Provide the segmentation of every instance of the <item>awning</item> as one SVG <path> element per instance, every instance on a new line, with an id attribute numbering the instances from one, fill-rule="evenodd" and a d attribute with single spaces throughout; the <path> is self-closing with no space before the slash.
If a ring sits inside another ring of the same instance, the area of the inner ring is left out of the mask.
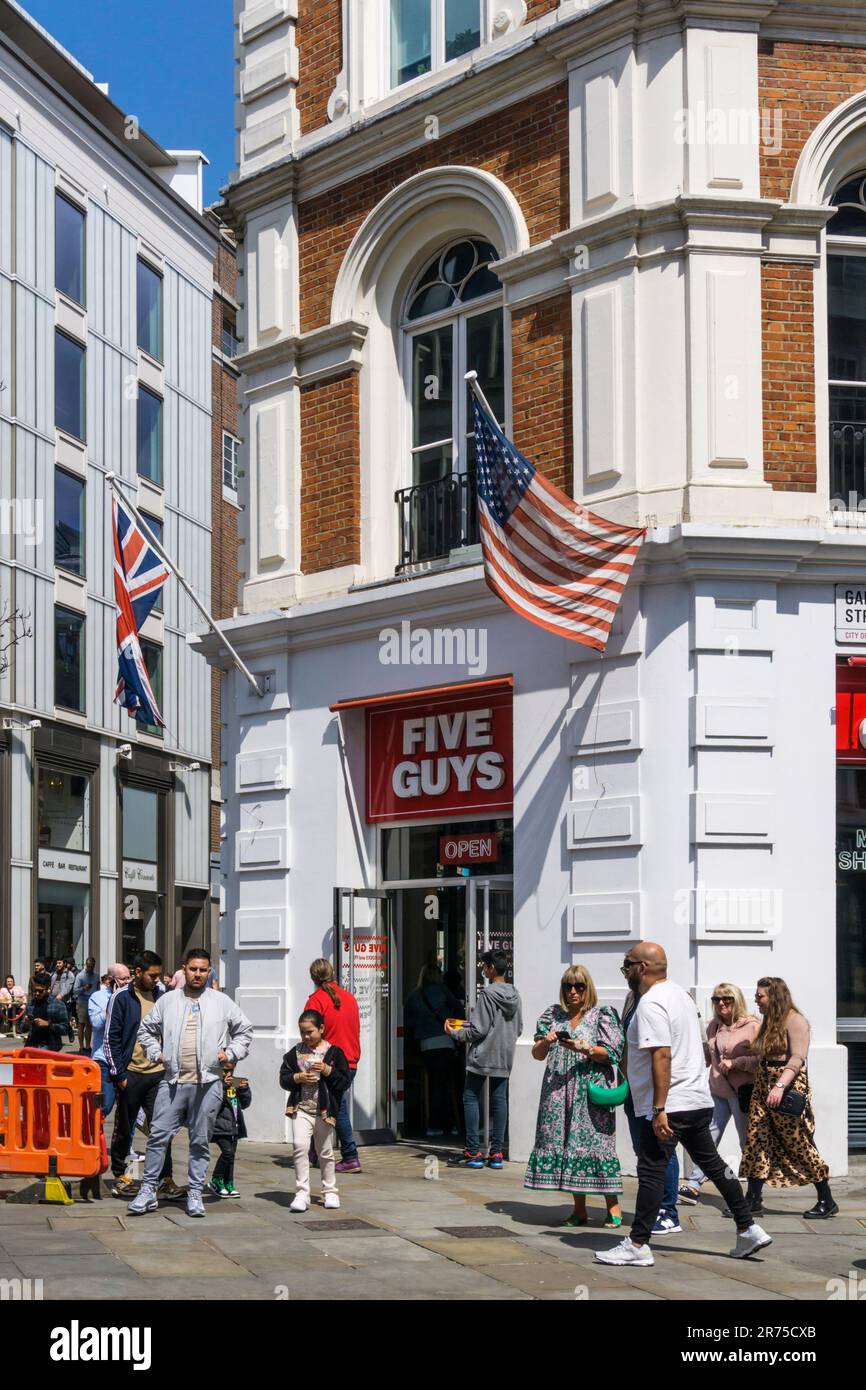
<path id="1" fill-rule="evenodd" d="M 475 693 L 485 691 L 501 690 L 513 688 L 513 676 L 500 677 L 445 685 L 425 687 L 378 695 L 350 698 L 336 702 L 329 707 L 331 712 L 375 706 L 379 707 L 412 699 L 426 699 L 464 692 Z"/>

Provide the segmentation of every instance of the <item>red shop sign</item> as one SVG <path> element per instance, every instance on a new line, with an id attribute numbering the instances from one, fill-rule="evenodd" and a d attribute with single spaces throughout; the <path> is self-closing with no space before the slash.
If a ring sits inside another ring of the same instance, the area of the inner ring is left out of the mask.
<path id="1" fill-rule="evenodd" d="M 439 863 L 446 865 L 465 866 L 482 863 L 497 863 L 500 858 L 500 837 L 497 832 L 485 834 L 476 834 L 440 836 L 439 847 Z"/>
<path id="2" fill-rule="evenodd" d="M 443 818 L 451 814 L 511 812 L 513 797 L 512 758 L 512 692 L 510 688 L 474 693 L 464 687 L 463 691 L 445 691 L 426 698 L 417 696 L 367 709 L 367 821 Z"/>

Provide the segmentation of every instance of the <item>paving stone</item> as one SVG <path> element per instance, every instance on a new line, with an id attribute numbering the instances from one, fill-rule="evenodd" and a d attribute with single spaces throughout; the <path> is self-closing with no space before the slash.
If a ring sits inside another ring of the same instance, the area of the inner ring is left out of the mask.
<path id="1" fill-rule="evenodd" d="M 383 1236 L 374 1241 L 367 1238 L 330 1237 L 322 1239 L 312 1239 L 309 1243 L 322 1252 L 327 1252 L 340 1261 L 353 1267 L 360 1268 L 389 1262 L 408 1263 L 432 1262 L 437 1257 L 430 1249 L 397 1236 Z"/>
<path id="2" fill-rule="evenodd" d="M 503 1263 L 554 1263 L 553 1258 L 531 1247 L 509 1239 L 457 1240 L 453 1238 L 423 1242 L 424 1247 L 457 1262 L 473 1266 Z"/>
<path id="3" fill-rule="evenodd" d="M 162 1278 L 168 1275 L 214 1276 L 221 1275 L 231 1279 L 248 1277 L 243 1268 L 222 1253 L 202 1242 L 183 1244 L 173 1242 L 169 1251 L 153 1247 L 131 1246 L 125 1249 L 114 1248 L 116 1255 L 128 1266 L 145 1279 Z"/>
<path id="4" fill-rule="evenodd" d="M 98 1255 L 105 1252 L 95 1234 L 88 1231 L 78 1230 L 59 1233 L 51 1230 L 28 1231 L 19 1228 L 2 1231 L 2 1245 L 12 1259 L 22 1256 L 46 1254 L 53 1257 L 60 1253 L 64 1255 Z"/>

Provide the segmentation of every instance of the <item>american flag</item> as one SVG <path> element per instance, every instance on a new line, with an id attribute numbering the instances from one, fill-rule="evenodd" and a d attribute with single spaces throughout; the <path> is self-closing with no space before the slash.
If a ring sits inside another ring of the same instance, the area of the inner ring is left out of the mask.
<path id="1" fill-rule="evenodd" d="M 486 580 L 490 588 L 518 614 L 556 634 L 603 651 L 630 572 L 646 530 L 619 525 L 581 507 L 554 486 L 514 447 L 473 393 L 478 500 Z"/>
<path id="2" fill-rule="evenodd" d="M 127 709 L 140 723 L 165 726 L 156 702 L 142 655 L 139 634 L 169 575 L 169 569 L 116 495 L 113 500 L 114 564 L 114 583 L 117 612 L 117 640 L 119 677 L 114 700 Z"/>

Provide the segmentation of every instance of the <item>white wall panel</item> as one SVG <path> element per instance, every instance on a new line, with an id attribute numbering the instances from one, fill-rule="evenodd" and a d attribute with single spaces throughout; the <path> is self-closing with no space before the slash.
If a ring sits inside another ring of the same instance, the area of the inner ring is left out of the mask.
<path id="1" fill-rule="evenodd" d="M 16 152 L 16 271 L 19 278 L 43 294 L 54 296 L 54 208 L 55 186 L 53 166 L 41 158 L 19 140 Z"/>

